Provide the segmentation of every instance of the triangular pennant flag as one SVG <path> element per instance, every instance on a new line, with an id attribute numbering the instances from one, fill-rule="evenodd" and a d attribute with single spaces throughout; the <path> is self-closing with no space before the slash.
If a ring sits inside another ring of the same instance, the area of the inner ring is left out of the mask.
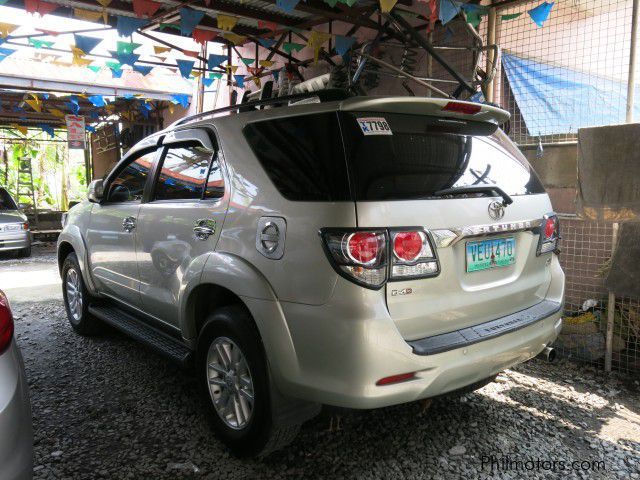
<path id="1" fill-rule="evenodd" d="M 106 104 L 103 95 L 95 95 L 87 97 L 88 101 L 92 103 L 94 107 L 104 107 Z"/>
<path id="2" fill-rule="evenodd" d="M 203 77 L 202 82 L 205 87 L 206 88 L 210 87 L 215 80 L 214 78 L 204 78 Z"/>
<path id="3" fill-rule="evenodd" d="M 214 31 L 195 28 L 192 33 L 192 38 L 197 42 L 202 45 L 209 41 L 211 41 L 217 36 L 217 32 Z"/>
<path id="4" fill-rule="evenodd" d="M 268 21 L 258 20 L 257 25 L 259 29 L 265 29 L 274 32 L 277 30 L 277 23 Z"/>
<path id="5" fill-rule="evenodd" d="M 97 1 L 101 6 L 107 8 L 105 7 L 109 6 L 112 0 L 97 0 Z"/>
<path id="6" fill-rule="evenodd" d="M 18 29 L 18 25 L 8 23 L 0 22 L 0 37 L 5 38 L 9 36 L 17 27 Z"/>
<path id="7" fill-rule="evenodd" d="M 24 4 L 25 10 L 29 13 L 37 13 L 43 16 L 52 12 L 58 8 L 58 5 L 46 2 L 39 0 L 24 0 Z"/>
<path id="8" fill-rule="evenodd" d="M 291 12 L 296 9 L 295 8 L 299 2 L 299 0 L 277 0 L 276 5 L 281 9 L 286 12 Z"/>
<path id="9" fill-rule="evenodd" d="M 323 1 L 331 7 L 335 7 L 338 2 L 338 0 L 325 0 Z"/>
<path id="10" fill-rule="evenodd" d="M 506 21 L 514 19 L 520 17 L 522 14 L 522 12 L 518 12 L 520 13 L 509 14 L 501 15 L 500 17 L 501 21 Z"/>
<path id="11" fill-rule="evenodd" d="M 85 130 L 91 133 L 95 133 L 96 132 L 96 128 L 90 125 L 85 125 Z"/>
<path id="12" fill-rule="evenodd" d="M 263 47 L 268 49 L 272 47 L 276 42 L 274 39 L 268 38 L 258 38 L 258 41 Z"/>
<path id="13" fill-rule="evenodd" d="M 268 68 L 272 66 L 275 62 L 270 60 L 259 60 L 258 64 L 262 67 Z"/>
<path id="14" fill-rule="evenodd" d="M 234 78 L 239 88 L 244 88 L 244 80 L 245 76 L 243 75 L 234 75 Z"/>
<path id="15" fill-rule="evenodd" d="M 154 46 L 156 45 L 153 46 L 154 52 L 157 56 L 158 55 L 169 52 L 172 49 L 169 47 Z"/>
<path id="16" fill-rule="evenodd" d="M 74 34 L 75 46 L 84 52 L 85 54 L 89 54 L 98 44 L 102 42 L 102 38 L 97 38 L 84 35 Z"/>
<path id="17" fill-rule="evenodd" d="M 379 0 L 380 5 L 380 9 L 382 13 L 389 13 L 397 3 L 397 0 Z"/>
<path id="18" fill-rule="evenodd" d="M 439 0 L 438 18 L 444 26 L 445 25 L 452 20 L 457 16 L 460 10 L 459 6 L 459 2 L 452 0 Z"/>
<path id="19" fill-rule="evenodd" d="M 28 132 L 28 128 L 26 126 L 22 126 L 18 124 L 11 124 L 11 127 L 17 130 L 21 133 L 26 136 Z"/>
<path id="20" fill-rule="evenodd" d="M 200 71 L 192 71 L 191 74 L 191 76 L 195 78 L 199 78 L 202 74 L 202 72 Z"/>
<path id="21" fill-rule="evenodd" d="M 310 48 L 314 49 L 314 62 L 317 62 L 319 53 L 321 46 L 325 43 L 331 38 L 331 34 L 316 31 L 312 31 L 309 36 L 307 46 Z"/>
<path id="22" fill-rule="evenodd" d="M 102 17 L 102 12 L 98 11 L 90 10 L 79 8 L 73 8 L 73 14 L 75 18 L 92 22 L 95 22 Z"/>
<path id="23" fill-rule="evenodd" d="M 261 88 L 261 79 L 258 77 L 253 77 L 252 79 L 255 85 L 259 88 Z"/>
<path id="24" fill-rule="evenodd" d="M 153 68 L 153 66 L 133 65 L 132 67 L 134 71 L 136 71 L 140 73 L 144 76 L 148 75 L 151 71 Z"/>
<path id="25" fill-rule="evenodd" d="M 198 58 L 199 54 L 199 52 L 198 51 L 184 50 L 183 49 L 182 53 L 187 56 L 194 58 Z"/>
<path id="26" fill-rule="evenodd" d="M 188 108 L 189 104 L 189 95 L 185 94 L 171 94 L 172 102 L 172 103 L 176 104 L 180 104 L 183 108 Z"/>
<path id="27" fill-rule="evenodd" d="M 54 116 L 58 118 L 64 118 L 64 116 L 65 114 L 60 110 L 56 108 L 51 108 L 47 110 L 50 113 Z"/>
<path id="28" fill-rule="evenodd" d="M 52 47 L 55 42 L 51 41 L 42 40 L 33 38 L 29 38 L 28 40 L 29 44 L 30 44 L 37 49 L 43 48 L 48 48 Z"/>
<path id="29" fill-rule="evenodd" d="M 47 133 L 51 138 L 54 138 L 55 136 L 54 128 L 52 126 L 45 124 L 37 124 L 36 126 L 40 128 L 43 132 Z"/>
<path id="30" fill-rule="evenodd" d="M 334 45 L 335 50 L 338 55 L 343 56 L 351 49 L 356 40 L 356 37 L 351 37 L 336 35 L 335 38 L 335 47 Z"/>
<path id="31" fill-rule="evenodd" d="M 125 54 L 132 53 L 143 44 L 131 42 L 117 41 L 117 52 L 122 54 L 123 53 Z"/>
<path id="32" fill-rule="evenodd" d="M 476 29 L 477 29 L 481 21 L 481 16 L 478 12 L 472 11 L 466 13 L 466 17 L 467 23 L 468 23 Z"/>
<path id="33" fill-rule="evenodd" d="M 542 27 L 544 23 L 548 18 L 554 4 L 554 2 L 550 3 L 546 2 L 546 1 L 534 8 L 528 11 L 529 15 L 538 27 Z"/>
<path id="34" fill-rule="evenodd" d="M 235 73 L 237 71 L 238 67 L 237 65 L 228 65 L 224 67 L 227 72 L 227 74 L 231 73 Z"/>
<path id="35" fill-rule="evenodd" d="M 118 62 L 112 61 L 108 61 L 104 63 L 106 64 L 104 65 L 111 69 L 121 70 L 121 64 Z"/>
<path id="36" fill-rule="evenodd" d="M 260 74 L 262 72 L 263 68 L 257 67 L 247 67 L 247 70 L 251 75 L 256 76 Z"/>
<path id="37" fill-rule="evenodd" d="M 116 28 L 119 36 L 124 37 L 129 37 L 137 30 L 148 24 L 148 20 L 130 17 L 128 17 L 117 15 L 117 21 Z"/>
<path id="38" fill-rule="evenodd" d="M 133 66 L 140 56 L 139 54 L 129 53 L 120 53 L 111 51 L 112 56 L 118 60 L 121 65 L 128 65 Z"/>
<path id="39" fill-rule="evenodd" d="M 10 55 L 16 51 L 15 49 L 8 48 L 4 47 L 0 47 L 0 55 L 6 56 L 5 57 Z"/>
<path id="40" fill-rule="evenodd" d="M 52 36 L 56 36 L 60 34 L 60 32 L 59 31 L 43 29 L 41 28 L 36 28 L 36 30 L 42 33 Z"/>
<path id="41" fill-rule="evenodd" d="M 97 65 L 90 65 L 86 68 L 88 68 L 95 73 L 97 73 L 103 68 Z"/>
<path id="42" fill-rule="evenodd" d="M 235 34 L 237 33 L 230 32 L 227 32 L 223 33 L 223 38 L 224 38 L 230 42 L 235 45 L 237 45 L 243 42 L 246 40 L 246 36 Z"/>
<path id="43" fill-rule="evenodd" d="M 191 35 L 194 29 L 200 22 L 204 16 L 204 12 L 184 7 L 179 9 L 180 17 L 180 28 L 182 35 Z"/>
<path id="44" fill-rule="evenodd" d="M 248 66 L 252 65 L 255 61 L 254 59 L 242 58 L 241 59 L 241 60 L 244 64 Z"/>
<path id="45" fill-rule="evenodd" d="M 210 54 L 208 58 L 208 60 L 207 64 L 209 69 L 213 69 L 220 66 L 222 63 L 227 61 L 229 58 L 225 55 L 214 54 Z"/>
<path id="46" fill-rule="evenodd" d="M 273 77 L 275 82 L 277 83 L 279 79 L 280 71 L 278 70 L 272 70 L 271 73 Z"/>
<path id="47" fill-rule="evenodd" d="M 238 21 L 238 17 L 220 14 L 218 14 L 216 18 L 217 22 L 217 26 L 218 28 L 226 31 L 230 31 L 234 28 Z"/>
<path id="48" fill-rule="evenodd" d="M 194 61 L 184 60 L 176 60 L 177 65 L 182 77 L 188 79 L 195 63 Z"/>
<path id="49" fill-rule="evenodd" d="M 160 25 L 160 29 L 163 30 L 168 28 L 180 31 L 180 26 L 178 25 L 167 23 L 161 23 Z"/>
<path id="50" fill-rule="evenodd" d="M 283 43 L 282 48 L 287 54 L 291 54 L 292 50 L 298 52 L 304 48 L 306 46 L 303 44 L 296 43 L 290 42 L 287 42 Z"/>
<path id="51" fill-rule="evenodd" d="M 209 74 L 209 78 L 214 79 L 218 79 L 222 78 L 222 73 L 217 72 L 213 72 Z"/>
<path id="52" fill-rule="evenodd" d="M 26 99 L 25 102 L 27 104 L 35 111 L 37 112 L 41 112 L 42 110 L 40 102 L 37 100 L 30 99 Z"/>
<path id="53" fill-rule="evenodd" d="M 349 6 L 350 7 L 351 7 L 359 0 L 339 0 L 340 2 Z"/>
<path id="54" fill-rule="evenodd" d="M 132 0 L 133 9 L 137 17 L 143 18 L 144 17 L 149 17 L 153 16 L 162 4 L 151 0 Z"/>

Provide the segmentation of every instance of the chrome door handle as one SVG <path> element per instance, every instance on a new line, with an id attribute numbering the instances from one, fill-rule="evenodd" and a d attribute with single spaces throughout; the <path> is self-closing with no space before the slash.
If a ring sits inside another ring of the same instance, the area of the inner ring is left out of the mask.
<path id="1" fill-rule="evenodd" d="M 215 233 L 216 224 L 215 220 L 207 219 L 199 219 L 195 221 L 193 230 L 195 234 L 195 238 L 199 240 L 206 240 Z"/>
<path id="2" fill-rule="evenodd" d="M 133 231 L 135 229 L 136 225 L 136 221 L 134 217 L 125 217 L 122 222 L 122 226 L 124 231 L 129 233 Z"/>

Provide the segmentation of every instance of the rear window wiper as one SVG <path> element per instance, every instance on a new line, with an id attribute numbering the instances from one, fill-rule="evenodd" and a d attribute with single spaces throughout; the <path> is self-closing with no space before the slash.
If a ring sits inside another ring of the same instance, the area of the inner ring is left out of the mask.
<path id="1" fill-rule="evenodd" d="M 460 195 L 478 193 L 497 194 L 503 198 L 503 205 L 506 206 L 512 204 L 513 200 L 504 190 L 497 186 L 493 185 L 488 185 L 486 186 L 469 186 L 457 187 L 440 190 L 435 192 L 433 196 Z"/>

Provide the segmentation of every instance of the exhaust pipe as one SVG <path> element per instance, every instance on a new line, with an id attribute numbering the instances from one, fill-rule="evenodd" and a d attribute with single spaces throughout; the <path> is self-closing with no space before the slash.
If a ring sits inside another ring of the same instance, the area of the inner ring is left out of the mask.
<path id="1" fill-rule="evenodd" d="M 551 363 L 555 361 L 556 357 L 556 353 L 554 348 L 549 347 L 545 347 L 536 357 L 537 358 L 543 359 Z"/>

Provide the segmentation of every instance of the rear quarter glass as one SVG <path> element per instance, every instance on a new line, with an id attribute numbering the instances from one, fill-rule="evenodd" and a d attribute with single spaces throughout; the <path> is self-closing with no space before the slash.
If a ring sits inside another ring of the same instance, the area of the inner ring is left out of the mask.
<path id="1" fill-rule="evenodd" d="M 404 200 L 431 198 L 439 190 L 453 187 L 495 185 L 499 186 L 510 195 L 522 195 L 544 193 L 544 189 L 538 177 L 512 142 L 492 124 L 477 122 L 447 119 L 430 116 L 386 113 L 382 112 L 341 112 L 340 117 L 352 187 L 357 201 Z M 368 134 L 363 129 L 362 118 L 375 118 L 390 128 L 382 134 Z"/>

